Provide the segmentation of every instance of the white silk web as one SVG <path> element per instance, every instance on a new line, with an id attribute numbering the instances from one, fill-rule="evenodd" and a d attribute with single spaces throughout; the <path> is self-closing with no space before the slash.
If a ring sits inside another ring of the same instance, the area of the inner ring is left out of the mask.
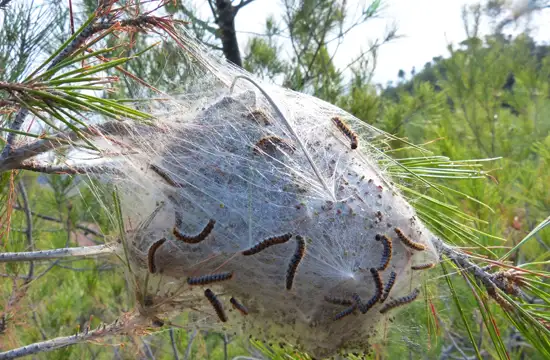
<path id="1" fill-rule="evenodd" d="M 100 141 L 105 148 L 120 155 L 109 158 L 109 165 L 119 170 L 105 175 L 117 186 L 122 200 L 124 216 L 136 227 L 125 236 L 141 313 L 152 318 L 168 319 L 184 310 L 192 310 L 195 315 L 189 319 L 200 327 L 216 327 L 240 334 L 251 334 L 260 339 L 284 340 L 318 358 L 349 351 L 368 352 L 373 341 L 380 333 L 380 324 L 397 309 L 381 313 L 382 309 L 412 301 L 420 279 L 413 274 L 412 265 L 438 262 L 438 256 L 432 243 L 433 235 L 415 216 L 415 212 L 377 163 L 385 155 L 373 144 L 385 134 L 336 107 L 318 99 L 255 80 L 271 100 L 249 81 L 238 76 L 252 76 L 210 55 L 191 40 L 182 37 L 186 50 L 194 61 L 197 80 L 185 92 L 154 108 L 155 124 L 151 126 L 120 124 Z M 242 252 L 267 239 L 292 234 L 288 241 L 247 256 Z M 188 278 L 205 283 L 214 279 L 201 280 L 196 277 L 230 272 L 231 279 L 202 285 L 188 285 Z M 382 304 L 376 278 L 378 273 L 384 288 L 390 280 L 393 271 L 396 275 L 388 299 Z M 382 235 L 392 240 L 390 264 L 382 270 L 384 250 L 388 254 Z M 231 297 L 247 308 L 248 315 L 231 306 Z M 349 128 L 348 134 L 336 125 L 333 117 L 339 117 Z M 331 303 L 327 298 L 344 299 L 345 305 Z M 359 147 L 351 149 L 351 141 L 356 134 Z M 209 288 L 217 299 L 204 295 Z"/>

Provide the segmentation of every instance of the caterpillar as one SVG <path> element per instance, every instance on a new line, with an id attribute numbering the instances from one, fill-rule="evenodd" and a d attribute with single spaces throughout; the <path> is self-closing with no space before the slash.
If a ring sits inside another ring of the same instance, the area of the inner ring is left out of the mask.
<path id="1" fill-rule="evenodd" d="M 240 312 L 243 316 L 248 315 L 248 309 L 237 300 L 233 297 L 231 297 L 230 300 L 231 303 L 234 308 Z"/>
<path id="2" fill-rule="evenodd" d="M 227 322 L 227 317 L 223 308 L 222 304 L 218 299 L 214 293 L 209 289 L 206 289 L 204 293 L 206 298 L 207 298 L 213 307 L 220 320 L 223 322 Z"/>
<path id="3" fill-rule="evenodd" d="M 343 120 L 338 117 L 333 117 L 332 120 L 340 130 L 343 134 L 344 134 L 350 139 L 351 143 L 351 149 L 356 149 L 358 146 L 358 137 L 356 133 L 352 131 L 349 127 Z"/>
<path id="4" fill-rule="evenodd" d="M 355 304 L 350 307 L 337 314 L 333 317 L 333 320 L 336 321 L 340 319 L 353 313 L 357 307 Z"/>
<path id="5" fill-rule="evenodd" d="M 390 276 L 385 286 L 382 297 L 380 298 L 380 302 L 383 303 L 387 298 L 394 284 L 396 279 L 396 275 L 397 275 L 395 271 L 390 272 Z"/>
<path id="6" fill-rule="evenodd" d="M 377 300 L 382 296 L 383 289 L 384 287 L 383 282 L 379 273 L 376 268 L 370 268 L 370 271 L 373 277 L 373 279 L 375 283 Z"/>
<path id="7" fill-rule="evenodd" d="M 293 234 L 288 233 L 286 234 L 274 237 L 268 238 L 248 249 L 243 251 L 242 254 L 246 256 L 253 255 L 260 252 L 265 249 L 273 245 L 281 244 L 285 243 L 291 239 L 292 235 Z"/>
<path id="8" fill-rule="evenodd" d="M 337 305 L 349 306 L 353 304 L 354 303 L 350 300 L 338 298 L 336 298 L 325 296 L 325 301 L 329 302 L 329 303 Z"/>
<path id="9" fill-rule="evenodd" d="M 284 140 L 277 136 L 271 135 L 262 138 L 255 144 L 254 149 L 254 153 L 259 154 L 261 150 L 267 150 L 268 148 L 279 147 L 283 148 L 290 152 L 295 151 L 295 148 L 289 144 Z"/>
<path id="10" fill-rule="evenodd" d="M 233 273 L 231 272 L 223 272 L 221 273 L 213 274 L 197 277 L 191 277 L 187 278 L 187 283 L 192 286 L 195 285 L 204 285 L 212 283 L 217 282 L 228 280 L 229 280 L 233 277 Z"/>
<path id="11" fill-rule="evenodd" d="M 154 259 L 155 255 L 155 254 L 158 249 L 166 240 L 165 238 L 162 238 L 151 245 L 148 251 L 148 266 L 149 272 L 153 274 L 156 273 L 157 268 L 156 268 Z"/>
<path id="12" fill-rule="evenodd" d="M 246 117 L 251 120 L 258 122 L 258 119 L 262 121 L 265 125 L 269 125 L 271 124 L 266 113 L 263 110 L 259 109 L 255 109 L 247 114 Z"/>
<path id="13" fill-rule="evenodd" d="M 392 300 L 384 305 L 384 307 L 379 312 L 383 314 L 392 309 L 396 307 L 404 305 L 410 303 L 416 299 L 419 293 L 420 292 L 418 288 L 415 288 L 409 295 L 399 298 Z"/>
<path id="14" fill-rule="evenodd" d="M 173 234 L 177 239 L 182 241 L 186 243 L 195 244 L 199 243 L 207 237 L 212 231 L 216 222 L 215 220 L 211 219 L 200 233 L 194 236 L 183 235 L 176 225 L 173 229 Z"/>
<path id="15" fill-rule="evenodd" d="M 378 302 L 382 295 L 383 283 L 379 273 L 375 268 L 371 268 L 370 271 L 373 277 L 374 283 L 375 281 L 376 292 L 369 300 L 367 303 L 362 303 L 361 300 L 357 294 L 353 294 L 353 298 L 357 303 L 360 311 L 363 315 Z"/>
<path id="16" fill-rule="evenodd" d="M 392 242 L 391 238 L 390 238 L 385 235 L 381 235 L 379 234 L 375 237 L 376 241 L 382 241 L 384 248 L 382 256 L 380 265 L 378 268 L 379 272 L 380 271 L 386 270 L 391 260 L 392 256 Z"/>
<path id="17" fill-rule="evenodd" d="M 305 242 L 302 236 L 298 235 L 296 237 L 297 246 L 294 254 L 291 260 L 287 271 L 286 282 L 286 286 L 287 290 L 291 290 L 293 282 L 298 266 L 300 262 L 303 258 L 305 254 Z"/>
<path id="18" fill-rule="evenodd" d="M 411 269 L 414 270 L 422 270 L 434 268 L 437 265 L 434 263 L 425 263 L 427 264 L 423 264 L 411 266 Z"/>
<path id="19" fill-rule="evenodd" d="M 152 170 L 170 185 L 173 187 L 180 188 L 182 187 L 182 185 L 174 181 L 166 172 L 156 165 L 150 163 L 149 168 Z"/>
<path id="20" fill-rule="evenodd" d="M 416 242 L 415 242 L 410 239 L 404 234 L 402 230 L 396 227 L 394 229 L 397 234 L 399 238 L 403 243 L 405 245 L 413 250 L 422 251 L 426 249 L 426 245 Z"/>

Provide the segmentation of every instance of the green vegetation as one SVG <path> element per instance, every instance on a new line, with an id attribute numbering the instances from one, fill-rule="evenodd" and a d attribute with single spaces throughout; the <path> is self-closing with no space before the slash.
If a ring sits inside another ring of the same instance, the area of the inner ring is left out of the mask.
<path id="1" fill-rule="evenodd" d="M 481 267 L 488 264 L 482 258 L 493 259 L 495 266 L 530 271 L 514 276 L 531 301 L 498 292 L 505 305 L 504 309 L 471 274 L 461 273 L 450 260 L 431 272 L 423 287 L 424 302 L 415 303 L 387 325 L 384 342 L 375 348 L 373 356 L 423 358 L 544 359 L 550 357 L 550 294 L 548 286 L 550 250 L 550 194 L 550 51 L 524 33 L 512 38 L 499 32 L 484 37 L 476 32 L 482 17 L 499 17 L 494 0 L 465 12 L 468 38 L 406 81 L 401 71 L 401 81 L 380 91 L 370 80 L 377 49 L 397 36 L 393 29 L 344 69 L 338 69 L 333 63 L 333 45 L 358 25 L 378 15 L 382 2 L 374 0 L 355 21 L 342 3 L 330 0 L 287 1 L 284 20 L 267 19 L 265 36 L 253 37 L 242 55 L 242 66 L 257 75 L 298 91 L 309 93 L 334 104 L 395 137 L 375 145 L 397 161 L 382 164 L 416 206 L 420 217 L 447 241 L 475 255 Z M 168 93 L 182 91 L 196 79 L 188 72 L 190 60 L 172 37 L 178 24 L 160 17 L 168 13 L 178 19 L 189 20 L 188 29 L 221 54 L 230 51 L 219 44 L 227 32 L 212 21 L 198 18 L 185 2 L 170 3 L 155 20 L 128 30 L 103 27 L 90 45 L 91 53 L 81 47 L 53 67 L 47 58 L 73 41 L 66 29 L 71 20 L 85 28 L 96 3 L 79 4 L 81 19 L 52 4 L 7 3 L 0 26 L 0 143 L 4 149 L 9 132 L 43 138 L 67 129 L 79 129 L 96 117 L 113 120 L 123 115 L 147 123 L 147 109 L 130 107 L 125 99 L 161 97 L 156 90 Z M 122 262 L 115 257 L 101 260 L 57 260 L 46 262 L 0 264 L 0 352 L 110 323 L 136 305 L 126 281 Z M 0 244 L 3 253 L 96 244 L 116 239 L 119 232 L 108 209 L 113 198 L 99 199 L 91 189 L 81 186 L 80 170 L 67 175 L 32 169 L 32 164 L 21 170 L 0 172 Z M 144 332 L 143 337 L 114 337 L 40 354 L 37 358 L 60 359 L 162 358 L 221 359 L 249 355 L 253 348 L 275 359 L 309 359 L 277 344 L 265 344 L 214 332 L 195 332 L 169 326 Z M 12 129 L 16 112 L 27 107 L 41 125 L 39 129 Z M 289 43 L 281 39 L 290 39 L 291 57 L 282 58 L 280 49 Z M 34 20 L 39 11 L 52 21 L 43 23 Z M 422 153 L 409 144 L 420 144 L 431 153 Z M 432 183 L 431 187 L 414 182 L 419 177 Z M 25 209 L 32 211 L 32 227 L 27 220 Z M 187 313 L 172 323 L 185 324 Z M 101 96 L 90 95 L 92 90 L 101 90 Z M 86 139 L 86 133 L 77 130 L 77 136 Z M 100 59 L 84 67 L 82 62 Z M 127 4 L 128 14 L 137 9 Z"/>

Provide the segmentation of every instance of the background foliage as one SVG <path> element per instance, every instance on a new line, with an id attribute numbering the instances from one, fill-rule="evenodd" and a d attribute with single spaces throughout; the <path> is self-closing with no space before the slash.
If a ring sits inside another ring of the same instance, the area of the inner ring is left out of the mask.
<path id="1" fill-rule="evenodd" d="M 498 1 L 489 1 L 455 16 L 463 16 L 467 38 L 458 46 L 450 46 L 448 56 L 435 58 L 407 80 L 404 71 L 400 71 L 396 85 L 381 88 L 370 82 L 378 48 L 397 37 L 393 28 L 342 70 L 333 65 L 339 42 L 350 30 L 380 14 L 381 1 L 369 2 L 358 17 L 350 13 L 344 2 L 331 0 L 284 0 L 284 17 L 266 19 L 265 33 L 252 38 L 244 50 L 232 41 L 235 32 L 223 11 L 225 5 L 234 7 L 232 22 L 241 21 L 237 11 L 252 1 L 210 1 L 212 18 L 201 18 L 192 7 L 198 2 L 169 2 L 163 12 L 188 22 L 186 26 L 213 50 L 259 76 L 298 91 L 306 92 L 339 106 L 376 127 L 424 146 L 435 154 L 455 159 L 500 158 L 487 164 L 487 179 L 476 180 L 465 177 L 452 180 L 452 188 L 485 203 L 469 201 L 451 191 L 444 196 L 447 203 L 484 222 L 467 222 L 478 245 L 472 249 L 479 256 L 501 256 L 518 243 L 550 214 L 550 99 L 550 66 L 549 47 L 534 42 L 527 31 L 513 37 L 502 34 L 507 25 Z M 120 277 L 116 260 L 55 261 L 44 264 L 14 264 L 0 265 L 0 351 L 70 333 L 111 321 L 132 306 L 125 280 Z M 396 326 L 389 327 L 383 344 L 374 353 L 389 358 L 476 358 L 476 343 L 482 358 L 541 358 L 545 357 L 509 322 L 501 309 L 492 304 L 492 314 L 506 353 L 497 351 L 469 287 L 457 275 L 445 277 L 443 272 L 427 282 L 424 290 L 428 300 L 401 313 Z M 1 200 L 7 206 L 1 205 L 1 244 L 3 251 L 20 251 L 102 243 L 111 226 L 96 196 L 80 184 L 79 176 L 26 172 L 1 174 Z M 2 3 L 0 29 L 0 125 L 7 127 L 17 107 L 4 84 L 22 82 L 43 58 L 47 57 L 70 36 L 73 21 L 78 28 L 96 8 L 96 1 L 72 2 L 72 13 L 58 1 Z M 112 346 L 83 344 L 40 355 L 40 358 L 65 359 L 85 358 L 222 359 L 259 352 L 245 340 L 225 334 L 169 329 L 138 338 L 111 339 Z M 130 33 L 105 38 L 105 45 L 117 56 L 139 56 L 119 66 L 133 77 L 125 77 L 101 96 L 112 99 L 158 96 L 151 88 L 138 90 L 136 85 L 143 81 L 164 92 L 184 91 L 190 77 L 177 46 L 169 40 L 141 54 L 159 35 Z M 550 255 L 550 232 L 542 230 L 510 255 L 511 264 L 545 272 Z M 497 24 L 493 33 L 485 37 L 478 33 L 478 23 L 488 16 Z M 456 245 L 472 246 L 463 234 L 454 234 Z M 414 155 L 405 147 L 395 156 L 402 159 Z M 107 75 L 120 75 L 120 68 L 106 67 Z M 28 224 L 24 208 L 32 209 L 32 228 Z M 36 133 L 52 131 L 52 126 L 43 125 Z M 290 49 L 290 56 L 281 56 L 281 48 Z M 460 299 L 461 310 L 456 309 L 453 299 Z M 441 184 L 449 185 L 448 179 L 434 179 Z M 439 221 L 441 232 L 449 232 Z M 35 243 L 29 245 L 29 231 Z M 545 6 L 539 1 L 536 12 Z M 439 271 L 454 271 L 448 266 Z"/>

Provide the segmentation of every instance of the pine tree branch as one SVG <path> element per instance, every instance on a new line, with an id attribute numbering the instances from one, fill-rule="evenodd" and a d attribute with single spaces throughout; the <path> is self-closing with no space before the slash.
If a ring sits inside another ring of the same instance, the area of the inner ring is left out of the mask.
<path id="1" fill-rule="evenodd" d="M 242 8 L 256 0 L 241 0 L 241 2 L 237 5 L 234 7 L 236 11 L 240 10 Z"/>
<path id="2" fill-rule="evenodd" d="M 176 360 L 179 360 L 179 356 L 175 340 L 174 331 L 174 330 L 172 327 L 169 331 L 170 338 L 171 342 L 172 350 L 174 355 L 174 359 Z"/>
<path id="3" fill-rule="evenodd" d="M 34 242 L 32 232 L 33 232 L 32 219 L 31 211 L 29 202 L 25 187 L 21 179 L 18 184 L 20 194 L 23 201 L 23 210 L 26 216 L 26 229 L 25 233 L 29 246 L 30 251 L 34 251 Z M 34 274 L 34 263 L 31 261 L 29 265 L 29 270 L 25 284 L 29 283 L 32 279 Z"/>
<path id="4" fill-rule="evenodd" d="M 122 335 L 126 333 L 131 329 L 133 325 L 139 326 L 139 323 L 134 324 L 128 324 L 131 320 L 126 322 L 122 322 L 117 319 L 116 321 L 108 325 L 101 324 L 97 329 L 91 331 L 87 328 L 83 331 L 74 335 L 56 338 L 32 344 L 0 353 L 0 360 L 16 359 L 22 357 L 55 350 L 79 343 L 88 342 L 109 336 Z"/>
<path id="5" fill-rule="evenodd" d="M 0 0 L 0 9 L 5 9 L 9 4 L 12 0 Z"/>
<path id="6" fill-rule="evenodd" d="M 63 220 L 49 216 L 37 213 L 33 211 L 30 211 L 31 215 L 45 220 L 60 223 L 64 222 L 63 221 Z M 104 237 L 104 235 L 94 230 L 84 226 L 80 225 L 76 225 L 75 227 L 87 233 L 100 237 Z M 13 206 L 14 211 L 15 210 L 24 210 L 24 209 L 18 206 Z"/>
<path id="7" fill-rule="evenodd" d="M 0 160 L 0 173 L 9 170 L 17 169 L 25 163 L 25 161 L 35 156 L 60 147 L 69 145 L 80 138 L 78 132 L 61 132 L 45 139 L 39 140 L 15 149 L 5 158 Z M 151 126 L 131 124 L 131 126 L 127 123 L 115 121 L 111 121 L 95 126 L 91 126 L 87 128 L 79 129 L 79 133 L 90 136 L 123 135 L 129 135 L 136 131 L 142 131 L 145 133 L 151 130 Z"/>
<path id="8" fill-rule="evenodd" d="M 162 18 L 151 16 L 140 16 L 133 19 L 128 19 L 120 21 L 104 22 L 96 24 L 92 21 L 85 29 L 68 44 L 66 48 L 61 51 L 51 62 L 46 71 L 52 69 L 76 51 L 90 38 L 101 31 L 109 29 L 115 26 L 138 28 L 136 29 L 151 28 L 157 26 L 163 27 L 165 22 Z M 6 159 L 11 153 L 14 141 L 17 133 L 21 128 L 30 109 L 25 108 L 21 108 L 16 115 L 15 119 L 9 128 L 12 130 L 8 135 L 6 144 L 0 156 L 0 160 Z"/>
<path id="9" fill-rule="evenodd" d="M 45 260 L 65 258 L 84 258 L 98 256 L 107 256 L 116 253 L 119 249 L 119 245 L 115 243 L 111 243 L 102 245 L 79 247 L 37 251 L 25 252 L 0 253 L 0 263 L 13 262 L 19 262 L 41 260 Z"/>

